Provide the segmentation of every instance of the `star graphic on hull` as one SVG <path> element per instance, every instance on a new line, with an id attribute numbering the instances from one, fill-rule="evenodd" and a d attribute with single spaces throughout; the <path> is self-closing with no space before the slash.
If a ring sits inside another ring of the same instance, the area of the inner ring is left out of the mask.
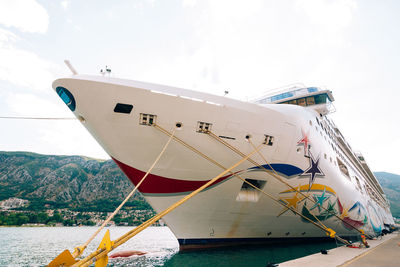
<path id="1" fill-rule="evenodd" d="M 320 195 L 314 194 L 313 197 L 315 201 L 315 204 L 309 209 L 312 210 L 318 207 L 318 211 L 321 212 L 321 208 L 322 208 L 324 202 L 330 198 L 330 194 L 329 196 L 325 196 L 326 192 L 326 187 L 325 187 L 322 195 Z"/>
<path id="2" fill-rule="evenodd" d="M 299 146 L 302 146 L 303 144 L 304 148 L 304 155 L 305 157 L 309 157 L 308 154 L 310 146 L 310 140 L 308 138 L 308 134 L 306 134 L 302 129 L 302 139 L 297 142 L 298 147 Z"/>
<path id="3" fill-rule="evenodd" d="M 291 197 L 281 198 L 281 201 L 285 203 L 287 207 L 286 207 L 281 211 L 277 217 L 281 216 L 284 213 L 290 209 L 292 209 L 296 210 L 297 208 L 297 204 L 303 200 L 304 198 L 305 197 L 301 197 L 297 196 L 299 195 L 300 186 L 299 185 L 296 189 L 296 193 Z"/>
<path id="4" fill-rule="evenodd" d="M 334 202 L 333 204 L 329 199 L 328 206 L 324 212 L 320 214 L 323 216 L 325 216 L 325 220 L 326 219 L 331 216 L 333 216 L 337 214 L 337 212 L 334 207 L 336 203 Z"/>
<path id="5" fill-rule="evenodd" d="M 309 183 L 309 187 L 310 189 L 315 180 L 316 175 L 318 175 L 325 176 L 325 175 L 319 167 L 319 157 L 316 161 L 314 158 L 310 150 L 309 153 L 309 161 L 310 165 L 308 169 L 306 169 L 302 175 L 303 176 L 310 176 Z"/>

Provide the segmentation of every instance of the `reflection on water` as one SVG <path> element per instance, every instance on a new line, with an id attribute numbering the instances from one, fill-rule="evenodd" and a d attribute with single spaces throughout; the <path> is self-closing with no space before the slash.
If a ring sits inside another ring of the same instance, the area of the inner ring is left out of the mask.
<path id="1" fill-rule="evenodd" d="M 336 242 L 320 242 L 316 243 L 266 246 L 250 246 L 191 252 L 178 252 L 178 243 L 168 227 L 150 227 L 123 245 L 119 247 L 114 251 L 135 250 L 147 252 L 146 255 L 114 259 L 109 259 L 109 266 L 266 266 L 267 262 L 278 263 L 318 252 L 322 249 L 328 249 L 336 246 Z M 65 249 L 72 251 L 74 247 L 82 244 L 96 231 L 96 227 L 35 227 L 31 228 L 19 227 L 10 227 L 8 228 L 0 228 L 0 266 L 44 266 Z M 130 227 L 110 227 L 111 240 L 115 239 L 130 230 Z M 89 245 L 84 254 L 84 257 L 96 249 L 105 231 L 104 231 Z"/>
<path id="2" fill-rule="evenodd" d="M 164 266 L 172 267 L 173 266 L 241 266 L 245 267 L 250 266 L 265 266 L 269 263 L 279 263 L 312 254 L 320 252 L 321 249 L 330 249 L 336 247 L 336 243 L 331 241 L 327 242 L 317 242 L 302 244 L 268 245 L 269 246 L 245 246 L 203 251 L 177 253 L 165 261 Z"/>

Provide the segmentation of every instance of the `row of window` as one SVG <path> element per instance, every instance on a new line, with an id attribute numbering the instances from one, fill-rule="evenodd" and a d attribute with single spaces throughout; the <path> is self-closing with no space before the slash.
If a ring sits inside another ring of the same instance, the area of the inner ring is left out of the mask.
<path id="1" fill-rule="evenodd" d="M 333 143 L 331 143 L 327 140 L 331 145 L 333 149 L 337 154 L 337 159 L 336 159 L 339 169 L 342 173 L 347 178 L 354 183 L 354 182 L 350 177 L 348 166 L 349 166 L 355 174 L 356 172 L 352 165 L 344 155 L 338 148 L 336 138 L 333 138 L 333 129 L 329 126 L 332 126 L 331 122 L 327 119 L 320 122 L 316 116 L 316 120 L 319 126 L 324 130 L 326 134 L 325 138 L 326 140 L 326 136 L 330 137 Z M 356 189 L 357 188 L 363 194 L 367 193 L 371 199 L 374 199 L 377 203 L 381 203 L 377 194 L 366 182 L 363 190 L 359 179 L 354 175 Z M 327 159 L 326 153 L 324 158 Z M 332 163 L 332 158 L 330 158 L 330 159 Z M 318 128 L 316 127 L 316 128 L 318 132 Z M 333 142 L 335 145 L 334 147 Z M 325 122 L 325 127 L 324 125 Z M 336 166 L 336 161 L 335 164 Z"/>
<path id="2" fill-rule="evenodd" d="M 325 104 L 327 101 L 327 94 L 320 94 L 322 95 L 318 95 L 300 98 L 279 103 L 282 104 L 290 104 L 302 106 L 310 106 L 318 104 Z"/>
<path id="3" fill-rule="evenodd" d="M 350 174 L 347 166 L 348 166 L 355 172 L 354 168 L 352 166 L 342 152 L 338 147 L 336 139 L 334 136 L 332 128 L 332 124 L 327 118 L 323 118 L 326 120 L 321 120 L 321 121 L 316 117 L 317 124 L 323 129 L 326 134 L 327 135 L 323 135 L 321 130 L 320 133 L 331 146 L 332 148 L 336 153 L 337 154 L 336 161 L 334 161 L 335 166 L 337 165 L 339 169 L 344 176 L 351 181 Z M 356 186 L 359 191 L 362 192 L 360 182 L 356 176 L 355 178 L 356 182 Z M 327 159 L 327 155 L 325 153 L 324 155 L 325 159 Z M 332 158 L 330 156 L 330 162 L 332 162 Z M 316 129 L 318 132 L 318 128 L 316 125 Z M 331 140 L 327 140 L 327 136 L 329 139 Z M 310 120 L 310 124 L 311 126 L 311 122 Z"/>

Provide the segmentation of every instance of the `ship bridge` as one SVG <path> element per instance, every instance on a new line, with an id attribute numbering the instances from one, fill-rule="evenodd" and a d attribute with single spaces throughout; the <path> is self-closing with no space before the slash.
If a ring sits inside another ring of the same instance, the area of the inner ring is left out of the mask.
<path id="1" fill-rule="evenodd" d="M 252 102 L 262 104 L 289 104 L 312 108 L 322 115 L 325 115 L 334 111 L 334 108 L 332 104 L 334 98 L 330 90 L 324 90 L 320 88 L 316 87 L 307 87 L 295 85 L 283 90 L 272 92 L 261 97 Z"/>

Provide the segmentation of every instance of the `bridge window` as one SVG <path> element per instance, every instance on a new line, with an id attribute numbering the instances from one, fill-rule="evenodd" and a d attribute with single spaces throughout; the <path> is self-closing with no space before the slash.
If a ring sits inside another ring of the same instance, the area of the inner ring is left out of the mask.
<path id="1" fill-rule="evenodd" d="M 322 95 L 318 95 L 300 98 L 292 100 L 284 101 L 280 102 L 280 104 L 290 104 L 297 105 L 305 107 L 306 106 L 310 106 L 318 104 L 324 104 L 328 102 L 326 101 L 329 101 L 327 94 L 320 94 Z M 271 101 L 277 101 L 282 95 L 272 97 Z"/>
<path id="2" fill-rule="evenodd" d="M 316 95 L 315 98 L 315 104 L 323 104 L 327 102 L 327 96 L 326 94 L 322 94 L 320 95 Z"/>
<path id="3" fill-rule="evenodd" d="M 306 102 L 305 98 L 301 98 L 297 100 L 298 105 L 301 106 L 306 106 Z"/>
<path id="4" fill-rule="evenodd" d="M 313 97 L 308 97 L 306 98 L 307 102 L 308 107 L 310 105 L 314 105 L 315 103 L 314 97 L 312 96 Z"/>
<path id="5" fill-rule="evenodd" d="M 271 97 L 271 101 L 275 101 L 287 98 L 294 96 L 293 92 L 287 92 L 277 95 Z"/>

